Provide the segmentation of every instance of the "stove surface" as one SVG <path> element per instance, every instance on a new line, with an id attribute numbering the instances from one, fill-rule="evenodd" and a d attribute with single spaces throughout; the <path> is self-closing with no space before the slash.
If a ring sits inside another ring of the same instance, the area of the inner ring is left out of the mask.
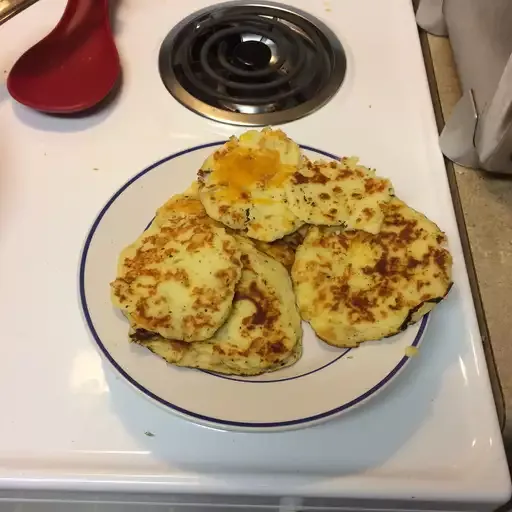
<path id="1" fill-rule="evenodd" d="M 392 179 L 398 195 L 433 219 L 447 232 L 454 257 L 455 288 L 433 315 L 419 354 L 396 381 L 374 400 L 337 420 L 309 429 L 283 433 L 256 434 L 228 433 L 194 425 L 159 409 L 132 390 L 101 358 L 82 320 L 77 291 L 78 262 L 84 239 L 97 213 L 116 190 L 133 175 L 164 156 L 203 143 L 223 139 L 243 129 L 206 119 L 186 108 L 168 92 L 159 75 L 158 59 L 161 45 L 172 27 L 196 10 L 216 4 L 212 1 L 126 0 L 118 3 L 113 22 L 123 68 L 123 84 L 117 97 L 104 109 L 84 118 L 53 118 L 23 108 L 8 97 L 4 78 L 17 57 L 54 25 L 64 8 L 65 0 L 44 0 L 0 27 L 0 222 L 0 274 L 3 323 L 2 368 L 0 375 L 0 488 L 4 490 L 48 489 L 94 491 L 217 493 L 330 496 L 364 499 L 408 499 L 493 504 L 505 502 L 510 492 L 510 482 L 441 153 L 412 8 L 408 0 L 333 0 L 287 0 L 293 7 L 307 11 L 331 28 L 344 48 L 347 72 L 341 88 L 327 104 L 308 116 L 282 126 L 297 142 L 340 155 L 358 155 L 363 163 Z"/>

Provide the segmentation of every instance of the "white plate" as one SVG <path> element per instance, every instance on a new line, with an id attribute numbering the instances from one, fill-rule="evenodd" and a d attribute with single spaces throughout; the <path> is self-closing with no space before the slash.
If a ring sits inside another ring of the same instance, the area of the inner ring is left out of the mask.
<path id="1" fill-rule="evenodd" d="M 309 426 L 334 417 L 364 402 L 382 390 L 403 368 L 409 359 L 405 354 L 407 346 L 419 346 L 428 320 L 427 317 L 401 334 L 378 342 L 369 342 L 356 349 L 336 349 L 320 341 L 308 325 L 304 323 L 303 358 L 293 366 L 273 373 L 247 378 L 222 376 L 207 372 L 171 366 L 142 347 L 129 343 L 127 335 L 128 325 L 124 317 L 111 306 L 109 295 L 109 282 L 115 278 L 116 262 L 120 251 L 144 230 L 153 217 L 156 209 L 172 195 L 186 189 L 195 178 L 196 171 L 210 152 L 222 142 L 218 142 L 192 148 L 170 156 L 145 169 L 120 188 L 100 212 L 87 237 L 80 264 L 80 293 L 85 319 L 99 348 L 116 369 L 141 393 L 171 411 L 195 422 L 223 429 L 253 431 L 283 430 Z M 336 156 L 308 147 L 302 148 L 309 157 Z"/>

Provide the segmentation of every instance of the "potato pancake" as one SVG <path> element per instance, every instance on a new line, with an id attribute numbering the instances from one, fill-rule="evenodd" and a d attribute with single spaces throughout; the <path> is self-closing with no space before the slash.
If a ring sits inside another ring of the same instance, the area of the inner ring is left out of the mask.
<path id="1" fill-rule="evenodd" d="M 311 227 L 302 246 L 297 251 L 292 276 L 298 305 L 303 319 L 309 322 L 319 337 L 330 344 L 341 347 L 353 347 L 364 341 L 375 340 L 396 334 L 418 320 L 444 298 L 452 284 L 451 272 L 452 262 L 451 255 L 445 247 L 446 237 L 434 223 L 394 197 L 390 202 L 382 206 L 384 215 L 381 231 L 375 235 L 360 230 L 347 231 L 334 227 Z"/>
<path id="2" fill-rule="evenodd" d="M 117 277 L 111 285 L 111 295 L 113 304 L 122 310 L 133 326 L 157 333 L 166 338 L 182 340 L 188 342 L 209 339 L 225 321 L 230 313 L 236 286 L 242 274 L 241 253 L 234 237 L 226 233 L 225 229 L 197 215 L 178 212 L 163 219 L 155 221 L 137 240 L 122 251 L 118 263 Z M 194 203 L 180 199 L 179 205 L 190 205 Z"/>
<path id="3" fill-rule="evenodd" d="M 204 369 L 226 374 L 243 375 L 255 375 L 291 365 L 299 359 L 302 353 L 302 333 L 301 320 L 295 302 L 291 280 L 287 272 L 283 266 L 259 251 L 246 239 L 237 236 L 237 241 L 242 251 L 243 270 L 241 279 L 237 285 L 232 311 L 225 323 L 208 341 L 189 343 L 165 339 L 148 331 L 140 330 L 133 331 L 130 336 L 133 341 L 149 349 L 170 363 L 180 366 Z"/>
<path id="4" fill-rule="evenodd" d="M 303 223 L 288 207 L 284 185 L 289 176 L 297 170 L 301 160 L 300 148 L 280 130 L 267 129 L 261 131 L 251 130 L 242 134 L 239 138 L 233 137 L 205 161 L 198 174 L 199 184 L 199 197 L 209 216 L 231 228 L 242 232 L 250 238 L 268 242 L 278 239 L 297 230 Z"/>
<path id="5" fill-rule="evenodd" d="M 383 217 L 381 205 L 389 201 L 392 193 L 392 186 L 389 180 L 375 176 L 375 171 L 359 165 L 356 158 L 345 158 L 340 161 L 318 161 L 312 162 L 305 159 L 302 166 L 289 178 L 285 187 L 289 207 L 294 214 L 304 222 L 309 224 L 333 226 L 341 225 L 348 229 L 358 229 L 373 233 L 379 232 Z"/>
<path id="6" fill-rule="evenodd" d="M 273 242 L 265 242 L 248 238 L 246 239 L 253 243 L 257 249 L 278 261 L 290 272 L 294 261 L 297 248 L 302 243 L 307 232 L 308 226 L 303 226 L 293 233 Z M 162 223 L 177 213 L 184 213 L 197 216 L 203 221 L 214 223 L 222 227 L 222 224 L 218 223 L 209 217 L 194 191 L 194 187 L 190 187 L 187 192 L 173 196 L 163 205 L 157 210 L 157 214 L 155 220 L 156 223 Z M 231 234 L 237 234 L 237 231 L 226 228 L 227 232 Z M 244 236 L 240 234 L 237 236 Z"/>

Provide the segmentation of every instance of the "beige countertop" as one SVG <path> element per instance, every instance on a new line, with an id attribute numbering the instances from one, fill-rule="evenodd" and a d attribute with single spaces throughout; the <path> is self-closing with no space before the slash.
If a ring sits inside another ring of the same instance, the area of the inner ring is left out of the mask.
<path id="1" fill-rule="evenodd" d="M 504 437 L 510 461 L 512 457 L 512 177 L 494 175 L 454 165 L 454 174 L 467 231 L 490 338 L 490 343 L 496 364 L 498 376 L 502 389 L 505 416 Z M 428 35 L 428 39 L 436 84 L 443 116 L 447 118 L 461 95 L 460 87 L 448 39 Z"/>

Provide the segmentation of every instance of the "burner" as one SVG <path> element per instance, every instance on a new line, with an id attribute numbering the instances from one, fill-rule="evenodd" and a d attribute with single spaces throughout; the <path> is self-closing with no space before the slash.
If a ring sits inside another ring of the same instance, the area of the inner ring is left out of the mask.
<path id="1" fill-rule="evenodd" d="M 237 61 L 250 68 L 257 69 L 263 69 L 269 66 L 272 55 L 270 48 L 263 41 L 246 40 L 239 43 L 233 50 L 233 55 Z"/>
<path id="2" fill-rule="evenodd" d="M 255 3 L 240 1 L 230 1 L 196 12 L 177 25 L 166 37 L 160 50 L 159 67 L 163 82 L 172 95 L 187 108 L 210 119 L 231 124 L 257 126 L 286 123 L 307 115 L 325 104 L 341 86 L 346 72 L 346 58 L 341 44 L 332 31 L 320 21 L 304 12 L 285 5 L 263 1 Z"/>

